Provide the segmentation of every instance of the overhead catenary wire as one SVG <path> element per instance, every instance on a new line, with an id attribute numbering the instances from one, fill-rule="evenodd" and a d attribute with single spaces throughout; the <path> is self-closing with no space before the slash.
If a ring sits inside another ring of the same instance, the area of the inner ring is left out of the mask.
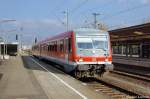
<path id="1" fill-rule="evenodd" d="M 56 15 L 57 14 L 53 12 L 55 11 L 61 7 L 61 5 L 65 4 L 66 2 L 65 1 L 67 0 L 62 0 L 62 2 L 61 2 L 54 8 L 50 11 L 55 17 L 58 22 L 60 22 L 61 25 L 64 25 L 64 22 Z"/>
<path id="2" fill-rule="evenodd" d="M 73 9 L 71 10 L 67 9 L 67 13 L 70 14 L 71 13 L 72 14 L 76 11 L 86 3 L 90 0 L 85 0 L 79 4 Z M 56 18 L 61 24 L 61 25 L 65 25 L 65 23 L 54 13 L 53 13 Z M 61 2 L 60 5 L 61 5 L 66 2 Z M 57 9 L 59 8 L 57 7 L 56 7 Z M 53 10 L 55 10 L 54 8 Z M 52 10 L 52 12 L 53 12 L 53 11 Z"/>
<path id="3" fill-rule="evenodd" d="M 68 23 L 70 23 L 69 20 L 69 16 L 73 15 L 76 11 L 89 1 L 90 0 L 84 0 L 84 1 L 80 3 L 77 5 L 76 4 L 76 8 L 75 6 L 71 11 L 68 7 L 66 11 L 64 11 L 63 10 L 63 14 L 65 12 L 66 16 L 66 22 L 67 32 L 69 28 L 70 30 L 71 26 L 69 25 L 72 25 Z"/>
<path id="4" fill-rule="evenodd" d="M 80 3 L 74 8 L 69 12 L 72 13 L 72 14 L 76 12 L 76 11 L 87 3 L 88 3 L 89 0 L 84 0 L 84 1 Z"/>
<path id="5" fill-rule="evenodd" d="M 109 19 L 113 17 L 117 16 L 124 13 L 134 10 L 147 6 L 149 4 L 142 4 L 144 5 L 139 5 L 134 7 L 128 8 L 120 11 L 112 14 L 108 14 L 106 15 L 104 16 L 104 15 L 103 13 L 102 15 L 105 17 L 100 18 L 102 19 L 100 20 L 104 20 Z M 80 3 L 75 7 L 71 10 L 68 11 L 68 12 L 70 16 L 74 14 L 75 12 L 79 10 L 79 8 L 83 7 L 86 3 L 88 3 L 89 0 L 84 0 L 84 1 Z M 64 25 L 64 23 L 55 13 L 54 15 L 59 22 L 63 25 Z M 106 3 L 105 2 L 105 6 L 110 4 L 112 4 L 110 3 L 114 1 L 110 1 Z M 89 19 L 87 15 L 85 16 L 84 14 L 84 16 L 86 19 L 84 20 L 88 21 Z M 83 15 L 83 13 L 81 14 L 77 14 L 81 16 L 82 15 Z M 85 13 L 87 12 L 85 11 L 83 12 Z M 62 3 L 64 3 L 63 1 Z M 94 8 L 96 8 L 95 6 Z"/>
<path id="6" fill-rule="evenodd" d="M 72 14 L 76 11 L 86 3 L 90 0 L 85 0 L 79 4 L 73 9 L 69 11 L 67 8 L 68 11 L 66 12 L 70 14 L 71 13 Z M 56 17 L 56 19 L 62 24 L 60 25 L 65 25 L 65 24 L 53 11 L 54 10 L 58 9 L 58 7 L 57 7 L 52 10 L 52 11 L 55 17 Z M 63 3 L 67 3 L 63 1 L 63 2 L 60 3 L 60 5 L 65 4 Z"/>
<path id="7" fill-rule="evenodd" d="M 112 3 L 113 2 L 115 1 L 113 0 L 107 2 L 102 5 L 95 6 L 91 8 L 91 6 L 89 9 L 85 9 L 89 11 L 90 11 L 94 9 L 97 9 L 99 6 L 99 8 L 106 7 Z M 79 14 L 83 15 L 83 14 L 87 12 L 84 10 L 78 13 Z M 98 12 L 98 11 L 97 10 L 97 12 Z"/>
<path id="8" fill-rule="evenodd" d="M 109 1 L 100 6 L 99 4 L 99 6 L 95 6 L 92 8 L 88 9 L 89 11 L 90 11 L 98 7 L 108 6 L 109 5 L 113 2 L 115 1 L 112 0 L 110 1 Z M 80 15 L 84 17 L 85 18 L 84 23 L 85 21 L 85 20 L 88 21 L 89 20 L 88 15 L 85 15 L 86 11 L 85 10 L 78 13 L 78 15 Z M 82 5 L 78 6 L 78 9 L 77 9 L 73 12 L 71 13 L 73 14 L 75 14 L 73 13 L 77 11 L 77 10 L 83 6 L 83 3 L 84 4 L 88 3 L 88 0 L 86 0 L 80 4 L 82 4 Z M 82 26 L 85 27 L 89 27 L 87 26 Z M 72 17 L 74 17 L 73 15 Z M 91 14 L 91 13 L 90 12 L 90 14 Z M 102 15 L 103 15 L 103 14 L 102 13 Z M 92 23 L 92 22 L 91 21 L 91 23 Z M 85 25 L 86 24 L 84 24 L 84 25 Z M 87 10 L 87 9 L 86 9 L 86 10 Z"/>
<path id="9" fill-rule="evenodd" d="M 133 26 L 133 25 L 137 25 L 137 24 L 150 23 L 150 18 L 149 17 L 143 19 L 146 19 L 147 21 L 143 20 L 140 21 L 140 22 L 137 22 L 138 20 L 140 20 L 138 17 L 136 20 L 132 20 L 128 22 L 132 23 L 132 24 L 116 24 L 116 25 L 111 25 L 111 26 L 109 26 L 109 30 L 113 30 L 118 28 L 124 28 L 124 27 Z M 137 22 L 137 23 L 136 23 Z"/>
<path id="10" fill-rule="evenodd" d="M 87 4 L 89 0 L 84 0 L 84 1 L 80 3 L 75 7 L 71 10 L 68 10 L 69 15 L 73 15 L 75 12 L 79 10 L 79 8 L 80 8 L 86 4 L 86 2 Z M 59 22 L 63 25 L 65 25 L 63 21 L 55 14 L 54 15 Z M 89 19 L 87 18 L 89 17 L 85 16 L 87 20 Z M 110 2 L 107 2 L 107 5 L 109 3 L 110 5 Z M 62 3 L 64 3 L 63 1 Z M 111 2 L 112 2 L 112 1 L 111 0 Z M 61 3 L 60 2 L 60 4 L 61 4 Z M 105 5 L 106 5 L 106 4 L 105 3 Z"/>
<path id="11" fill-rule="evenodd" d="M 136 6 L 122 10 L 117 12 L 110 15 L 111 14 L 105 15 L 106 16 L 100 19 L 102 20 L 106 20 L 119 15 L 125 13 L 138 9 L 145 7 L 146 7 L 150 4 L 149 3 L 145 4 L 144 4 Z"/>
<path id="12" fill-rule="evenodd" d="M 107 15 L 104 16 L 106 17 L 100 18 L 104 20 L 109 19 L 113 17 L 117 16 L 121 14 L 129 12 L 137 9 L 145 7 L 149 5 L 149 3 L 145 4 L 144 4 L 136 6 L 122 10 L 117 12 L 110 15 L 109 14 Z"/>

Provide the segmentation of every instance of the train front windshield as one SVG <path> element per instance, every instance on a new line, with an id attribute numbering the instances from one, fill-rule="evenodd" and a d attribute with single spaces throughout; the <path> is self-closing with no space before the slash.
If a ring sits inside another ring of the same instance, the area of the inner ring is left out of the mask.
<path id="1" fill-rule="evenodd" d="M 108 54 L 108 36 L 106 35 L 100 35 L 102 36 L 98 35 L 100 36 L 80 36 L 76 38 L 77 48 L 77 54 L 81 56 L 103 56 Z"/>

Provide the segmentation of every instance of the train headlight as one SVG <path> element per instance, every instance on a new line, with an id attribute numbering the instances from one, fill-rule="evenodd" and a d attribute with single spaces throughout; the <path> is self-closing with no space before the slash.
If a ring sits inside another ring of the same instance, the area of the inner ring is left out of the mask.
<path id="1" fill-rule="evenodd" d="M 93 54 L 97 53 L 93 50 L 93 52 L 92 50 Z"/>
<path id="2" fill-rule="evenodd" d="M 83 59 L 81 58 L 80 57 L 79 62 L 83 62 Z"/>

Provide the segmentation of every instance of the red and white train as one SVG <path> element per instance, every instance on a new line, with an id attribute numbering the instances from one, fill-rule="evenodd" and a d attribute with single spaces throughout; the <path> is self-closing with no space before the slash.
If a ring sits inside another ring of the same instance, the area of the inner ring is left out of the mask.
<path id="1" fill-rule="evenodd" d="M 73 72 L 77 75 L 76 76 L 88 74 L 92 75 L 96 73 L 98 73 L 100 74 L 106 70 L 113 69 L 112 60 L 112 54 L 111 50 L 110 37 L 108 32 L 96 29 L 84 28 L 79 28 L 81 29 L 76 29 L 68 32 L 62 33 L 53 37 L 51 37 L 36 44 L 32 47 L 32 53 L 33 55 L 38 57 L 43 58 L 56 63 L 62 66 L 63 69 L 67 72 Z"/>

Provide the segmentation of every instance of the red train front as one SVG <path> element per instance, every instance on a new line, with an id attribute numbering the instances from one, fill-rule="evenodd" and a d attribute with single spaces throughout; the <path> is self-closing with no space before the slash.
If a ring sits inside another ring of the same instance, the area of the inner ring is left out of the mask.
<path id="1" fill-rule="evenodd" d="M 50 38 L 38 43 L 39 44 L 34 45 L 32 49 L 33 55 L 49 60 L 61 65 L 63 69 L 67 72 L 74 72 L 76 76 L 85 76 L 89 75 L 93 76 L 95 74 L 100 74 L 104 72 L 106 70 L 113 69 L 112 60 L 111 50 L 109 33 L 105 31 L 102 31 L 97 29 L 81 28 L 82 29 L 77 29 L 72 31 L 60 34 L 56 36 Z"/>

